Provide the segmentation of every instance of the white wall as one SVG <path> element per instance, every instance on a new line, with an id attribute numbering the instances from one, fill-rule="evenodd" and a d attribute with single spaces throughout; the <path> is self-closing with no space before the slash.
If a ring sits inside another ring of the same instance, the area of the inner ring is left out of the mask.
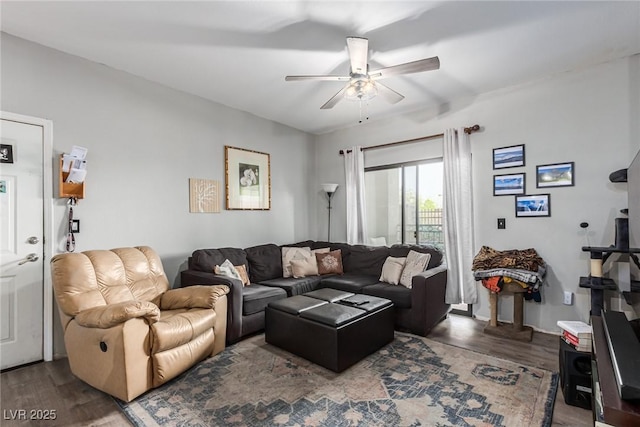
<path id="1" fill-rule="evenodd" d="M 557 331 L 556 322 L 559 318 L 588 321 L 590 301 L 589 291 L 578 287 L 579 277 L 589 274 L 588 255 L 580 250 L 588 243 L 579 222 L 589 222 L 589 241 L 591 245 L 609 246 L 614 240 L 614 219 L 626 205 L 626 184 L 611 184 L 607 178 L 612 171 L 627 167 L 640 146 L 640 88 L 640 55 L 574 72 L 566 73 L 544 80 L 487 94 L 445 105 L 437 110 L 426 110 L 394 118 L 376 121 L 316 137 L 316 164 L 318 182 L 331 181 L 344 185 L 343 161 L 337 150 L 358 144 L 368 146 L 440 133 L 446 128 L 481 124 L 482 131 L 472 135 L 475 232 L 475 254 L 483 244 L 501 250 L 535 248 L 548 264 L 549 271 L 541 305 L 529 301 L 525 307 L 525 323 L 545 331 Z M 551 218 L 515 218 L 514 198 L 510 196 L 493 197 L 493 174 L 506 172 L 492 170 L 492 148 L 525 143 L 526 167 L 505 170 L 526 173 L 527 193 L 551 193 Z M 541 191 L 535 187 L 535 166 L 541 164 L 575 161 L 575 186 Z M 438 139 L 404 146 L 394 152 L 390 149 L 365 152 L 365 160 L 369 156 L 380 158 L 383 150 L 390 164 L 409 153 L 412 159 L 430 158 L 440 155 L 442 141 Z M 344 187 L 334 198 L 332 234 L 337 241 L 346 237 Z M 473 310 L 479 318 L 489 318 L 488 293 L 480 288 L 480 300 Z M 512 321 L 512 297 L 500 298 L 500 319 Z M 323 207 L 319 205 L 317 237 L 326 233 L 326 222 L 322 221 Z M 564 290 L 576 293 L 573 306 L 561 305 Z M 496 230 L 497 217 L 506 217 L 506 230 Z"/>
<path id="2" fill-rule="evenodd" d="M 169 280 L 176 285 L 187 258 L 196 249 L 228 246 L 243 247 L 270 242 L 287 243 L 310 238 L 310 225 L 315 223 L 315 199 L 307 196 L 314 186 L 313 137 L 304 133 L 270 121 L 161 86 L 119 71 L 2 33 L 1 66 L 1 110 L 53 120 L 54 155 L 69 151 L 74 144 L 89 148 L 86 198 L 80 201 L 74 213 L 81 221 L 81 233 L 77 235 L 77 251 L 149 244 L 160 254 Z M 188 199 L 188 178 L 218 179 L 224 187 L 224 144 L 264 152 L 271 154 L 272 207 L 270 211 L 223 211 L 218 214 L 189 214 Z M 59 251 L 64 252 L 66 200 L 57 199 L 53 210 Z M 58 324 L 54 350 L 57 355 L 64 350 Z"/>

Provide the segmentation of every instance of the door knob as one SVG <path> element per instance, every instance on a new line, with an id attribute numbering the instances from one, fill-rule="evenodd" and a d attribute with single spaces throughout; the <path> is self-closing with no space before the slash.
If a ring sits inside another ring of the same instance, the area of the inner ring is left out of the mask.
<path id="1" fill-rule="evenodd" d="M 39 238 L 35 236 L 33 236 L 27 239 L 27 243 L 34 245 L 38 243 L 39 243 Z"/>
<path id="2" fill-rule="evenodd" d="M 18 265 L 22 265 L 28 262 L 36 262 L 39 258 L 36 253 L 31 253 L 27 255 L 25 259 L 18 263 Z"/>

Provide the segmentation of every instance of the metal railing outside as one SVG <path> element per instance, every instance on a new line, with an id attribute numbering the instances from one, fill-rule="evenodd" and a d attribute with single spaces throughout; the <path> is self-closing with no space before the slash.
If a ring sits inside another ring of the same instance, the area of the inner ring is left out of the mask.
<path id="1" fill-rule="evenodd" d="M 419 244 L 430 244 L 435 246 L 444 251 L 444 242 L 442 208 L 438 209 L 420 210 L 418 213 L 417 235 Z M 409 216 L 405 230 L 405 242 L 414 241 L 414 236 L 416 236 L 416 219 Z M 402 235 L 402 226 L 398 223 L 397 230 L 397 241 L 400 243 Z"/>

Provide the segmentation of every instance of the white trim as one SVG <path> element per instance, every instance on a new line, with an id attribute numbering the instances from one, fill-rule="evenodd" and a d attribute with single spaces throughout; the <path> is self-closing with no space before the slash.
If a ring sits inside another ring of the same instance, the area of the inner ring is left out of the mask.
<path id="1" fill-rule="evenodd" d="M 43 231 L 44 235 L 43 284 L 43 357 L 45 361 L 53 361 L 53 293 L 50 268 L 48 268 L 48 264 L 54 252 L 53 195 L 53 169 L 52 165 L 53 141 L 53 122 L 49 120 L 7 112 L 0 111 L 0 119 L 9 120 L 42 127 L 43 131 L 43 212 L 44 218 Z"/>

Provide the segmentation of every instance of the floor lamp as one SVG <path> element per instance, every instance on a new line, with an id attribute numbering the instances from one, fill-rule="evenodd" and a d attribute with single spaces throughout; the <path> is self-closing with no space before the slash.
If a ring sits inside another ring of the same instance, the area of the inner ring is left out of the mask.
<path id="1" fill-rule="evenodd" d="M 333 184 L 330 183 L 326 184 L 321 184 L 322 188 L 322 190 L 326 193 L 328 200 L 328 236 L 327 241 L 330 242 L 331 212 L 331 202 L 332 198 L 336 191 L 338 186 L 338 184 Z"/>

